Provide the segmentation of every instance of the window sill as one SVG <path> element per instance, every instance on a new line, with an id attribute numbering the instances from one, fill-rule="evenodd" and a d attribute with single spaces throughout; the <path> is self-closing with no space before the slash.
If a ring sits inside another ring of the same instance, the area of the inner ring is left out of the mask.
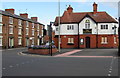
<path id="1" fill-rule="evenodd" d="M 17 35 L 21 35 L 23 34 L 19 34 Z"/>
<path id="2" fill-rule="evenodd" d="M 100 43 L 103 44 L 109 44 L 107 43 Z"/>
<path id="3" fill-rule="evenodd" d="M 12 34 L 14 33 L 10 33 L 8 34 Z"/>
<path id="4" fill-rule="evenodd" d="M 74 45 L 74 43 L 67 43 L 67 45 Z"/>

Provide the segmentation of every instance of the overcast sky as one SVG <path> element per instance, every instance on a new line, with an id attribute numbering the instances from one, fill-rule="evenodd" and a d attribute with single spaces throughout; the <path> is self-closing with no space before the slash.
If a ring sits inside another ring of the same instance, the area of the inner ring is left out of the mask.
<path id="1" fill-rule="evenodd" d="M 52 2 L 42 2 L 43 0 L 42 1 L 30 0 L 28 3 L 27 0 L 25 1 L 27 2 L 20 2 L 23 0 L 18 1 L 20 0 L 17 1 L 19 2 L 14 2 L 14 0 L 10 2 L 9 0 L 5 0 L 2 2 L 2 6 L 1 9 L 3 10 L 7 8 L 7 9 L 10 8 L 14 8 L 15 10 L 15 14 L 19 15 L 19 13 L 26 13 L 26 11 L 29 15 L 29 18 L 33 16 L 37 16 L 39 18 L 39 22 L 40 22 L 46 25 L 50 23 L 50 21 L 54 22 L 56 16 L 58 16 L 58 2 L 53 1 L 55 2 L 50 1 Z M 88 0 L 82 0 L 82 2 L 60 2 L 60 9 L 61 13 L 60 14 L 62 15 L 64 11 L 65 11 L 69 4 L 70 5 L 73 7 L 75 13 L 76 12 L 92 12 L 93 10 L 93 2 L 96 2 L 98 5 L 98 11 L 105 11 L 109 14 L 115 18 L 118 18 L 118 4 L 117 0 L 115 0 L 113 1 L 115 2 L 111 2 L 114 0 L 110 0 L 109 1 L 110 2 L 100 2 L 102 1 L 104 1 L 102 0 L 101 0 L 98 2 L 99 0 L 98 1 L 94 0 L 88 2 Z M 103 0 L 106 1 L 107 1 L 109 0 Z"/>

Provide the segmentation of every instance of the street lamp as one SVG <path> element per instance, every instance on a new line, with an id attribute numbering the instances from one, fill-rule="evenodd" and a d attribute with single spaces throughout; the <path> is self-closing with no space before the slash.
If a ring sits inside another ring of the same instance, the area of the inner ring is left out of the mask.
<path id="1" fill-rule="evenodd" d="M 58 40 L 58 49 L 60 53 L 60 0 L 58 0 L 58 17 L 59 15 L 58 20 L 58 27 L 59 31 Z"/>

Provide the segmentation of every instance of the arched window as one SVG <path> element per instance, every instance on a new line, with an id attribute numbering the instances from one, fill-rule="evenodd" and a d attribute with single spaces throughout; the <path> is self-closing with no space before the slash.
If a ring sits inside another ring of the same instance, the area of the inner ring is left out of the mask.
<path id="1" fill-rule="evenodd" d="M 90 29 L 90 20 L 86 20 L 85 23 L 85 27 L 86 29 Z"/>

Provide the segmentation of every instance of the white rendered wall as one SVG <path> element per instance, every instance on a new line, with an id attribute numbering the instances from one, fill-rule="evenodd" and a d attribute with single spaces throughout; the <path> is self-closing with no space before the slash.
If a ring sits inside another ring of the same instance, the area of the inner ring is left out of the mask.
<path id="1" fill-rule="evenodd" d="M 115 24 L 117 28 L 116 29 L 116 34 L 118 34 L 118 24 L 116 23 L 100 23 L 96 24 L 91 18 L 87 17 L 85 17 L 79 24 L 79 33 L 82 34 L 83 34 L 83 29 L 85 29 L 85 22 L 86 20 L 90 20 L 90 29 L 92 29 L 92 34 L 97 34 L 98 33 L 99 35 L 106 34 L 114 34 L 114 30 L 111 28 L 114 27 Z M 60 29 L 60 35 L 77 35 L 78 33 L 78 24 L 61 24 Z M 74 30 L 67 30 L 67 25 L 74 25 Z M 101 29 L 101 25 L 108 25 L 108 29 Z M 58 26 L 55 26 L 55 35 L 58 35 L 58 31 L 56 31 L 56 28 L 58 28 Z M 98 27 L 98 31 L 97 30 Z"/>
<path id="2" fill-rule="evenodd" d="M 97 33 L 96 28 L 96 24 L 91 18 L 87 17 L 85 17 L 79 24 L 79 33 L 82 34 L 83 34 L 83 29 L 85 29 L 85 21 L 88 20 L 90 21 L 90 29 L 92 29 L 92 34 L 96 34 Z"/>

